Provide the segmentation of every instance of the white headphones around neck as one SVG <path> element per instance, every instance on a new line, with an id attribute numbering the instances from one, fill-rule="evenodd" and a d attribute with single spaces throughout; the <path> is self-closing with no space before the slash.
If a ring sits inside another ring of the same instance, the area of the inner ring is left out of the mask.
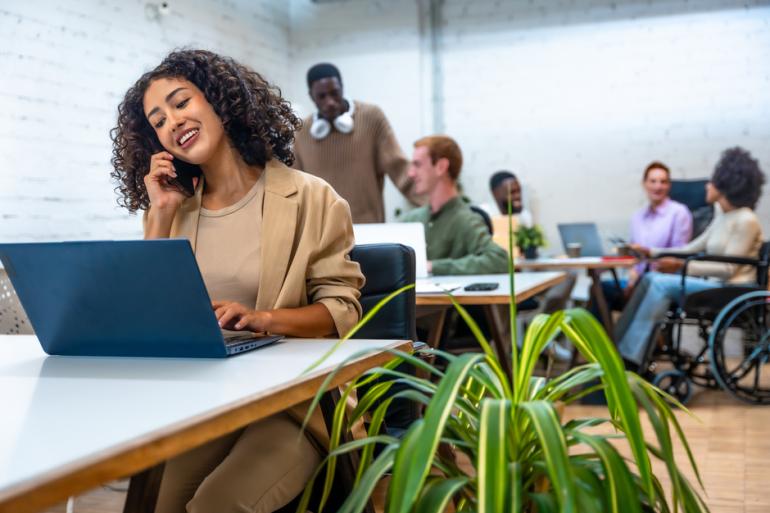
<path id="1" fill-rule="evenodd" d="M 353 116 L 355 111 L 355 105 L 353 101 L 345 99 L 349 107 L 347 111 L 335 118 L 333 122 L 334 128 L 341 133 L 345 134 L 352 133 L 354 126 Z M 313 138 L 317 140 L 323 139 L 331 133 L 332 125 L 329 121 L 320 117 L 316 111 L 313 115 L 313 120 L 310 129 L 310 133 Z"/>

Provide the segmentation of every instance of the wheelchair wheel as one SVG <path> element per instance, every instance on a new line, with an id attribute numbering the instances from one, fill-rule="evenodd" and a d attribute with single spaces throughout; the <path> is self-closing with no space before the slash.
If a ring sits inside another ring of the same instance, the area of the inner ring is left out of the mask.
<path id="1" fill-rule="evenodd" d="M 675 398 L 683 405 L 688 402 L 692 394 L 692 384 L 688 376 L 683 371 L 677 370 L 666 370 L 655 375 L 652 383 L 662 390 Z"/>
<path id="2" fill-rule="evenodd" d="M 770 325 L 770 291 L 755 291 L 739 296 L 728 304 L 719 314 L 714 322 L 709 339 L 709 348 L 712 373 L 721 387 L 740 400 L 755 404 L 770 403 Z M 731 342 L 739 341 L 737 349 Z"/>

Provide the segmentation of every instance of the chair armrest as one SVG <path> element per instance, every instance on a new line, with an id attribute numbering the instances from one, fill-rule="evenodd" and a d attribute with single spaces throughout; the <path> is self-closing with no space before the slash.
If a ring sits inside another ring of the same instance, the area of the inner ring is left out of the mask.
<path id="1" fill-rule="evenodd" d="M 758 259 L 754 258 L 731 256 L 723 255 L 725 256 L 702 254 L 687 258 L 691 261 L 704 261 L 728 263 L 743 265 L 752 265 L 756 266 L 761 263 Z"/>
<path id="2" fill-rule="evenodd" d="M 704 253 L 683 253 L 667 252 L 663 252 L 656 255 L 653 259 L 655 259 L 667 257 L 671 257 L 683 259 L 704 255 Z"/>
<path id="3" fill-rule="evenodd" d="M 681 278 L 680 309 L 684 302 L 686 295 L 686 280 L 688 267 L 691 261 L 700 261 L 717 262 L 744 265 L 752 265 L 758 268 L 762 263 L 759 259 L 743 257 L 723 255 L 711 255 L 703 253 L 696 253 L 687 255 L 679 255 L 679 258 L 684 258 L 685 261 L 681 271 Z M 672 254 L 670 256 L 676 256 Z"/>

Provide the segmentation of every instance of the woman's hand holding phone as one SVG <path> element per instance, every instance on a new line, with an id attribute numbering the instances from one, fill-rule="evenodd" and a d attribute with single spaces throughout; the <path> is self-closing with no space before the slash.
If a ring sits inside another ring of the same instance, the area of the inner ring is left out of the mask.
<path id="1" fill-rule="evenodd" d="M 144 177 L 144 181 L 150 201 L 151 206 L 160 210 L 169 212 L 173 215 L 187 196 L 181 188 L 173 182 L 177 175 L 173 162 L 174 156 L 165 150 L 152 155 L 150 165 L 150 172 Z"/>

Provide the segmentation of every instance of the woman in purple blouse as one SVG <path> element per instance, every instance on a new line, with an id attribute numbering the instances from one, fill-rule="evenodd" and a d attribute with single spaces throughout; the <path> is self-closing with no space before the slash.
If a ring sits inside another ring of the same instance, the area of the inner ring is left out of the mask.
<path id="1" fill-rule="evenodd" d="M 643 179 L 643 184 L 649 203 L 633 215 L 631 222 L 630 242 L 644 247 L 663 248 L 674 248 L 683 246 L 689 242 L 692 235 L 693 219 L 690 210 L 684 205 L 669 198 L 671 186 L 670 171 L 662 162 L 654 161 L 645 168 Z M 631 276 L 626 287 L 632 286 L 644 272 L 646 264 L 638 264 Z"/>
<path id="2" fill-rule="evenodd" d="M 692 235 L 693 220 L 691 212 L 686 206 L 673 200 L 669 196 L 671 184 L 669 167 L 658 161 L 654 161 L 646 167 L 642 181 L 649 203 L 635 213 L 631 219 L 630 240 L 632 244 L 644 247 L 665 248 L 673 248 L 683 246 L 689 242 Z M 609 307 L 614 310 L 622 310 L 626 299 L 630 297 L 634 286 L 647 269 L 647 262 L 642 262 L 633 268 L 628 279 L 603 281 L 602 287 Z M 598 319 L 598 309 L 594 306 L 592 310 Z M 654 269 L 653 263 L 650 269 Z"/>

